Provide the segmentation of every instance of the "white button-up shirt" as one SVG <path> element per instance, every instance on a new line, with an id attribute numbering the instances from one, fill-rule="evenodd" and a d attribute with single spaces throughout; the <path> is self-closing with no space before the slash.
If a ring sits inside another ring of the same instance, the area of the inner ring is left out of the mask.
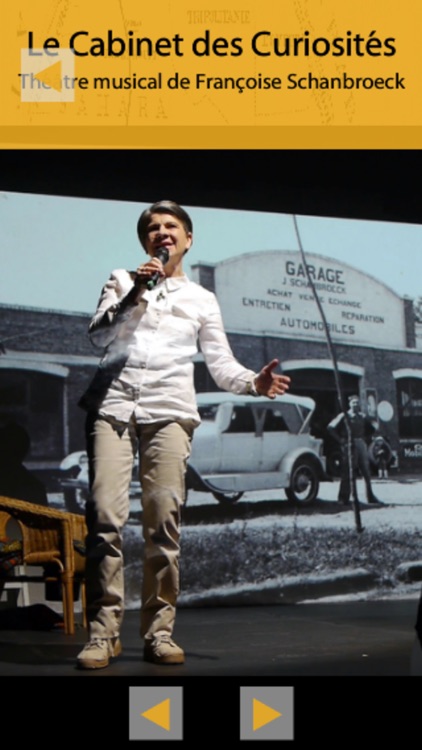
<path id="1" fill-rule="evenodd" d="M 198 352 L 198 341 L 210 373 L 220 388 L 239 394 L 249 392 L 255 376 L 254 372 L 243 367 L 234 357 L 224 331 L 220 310 L 215 295 L 190 280 L 185 276 L 166 278 L 152 290 L 142 289 L 138 304 L 119 310 L 119 303 L 133 287 L 132 277 L 127 271 L 120 269 L 113 272 L 102 293 L 97 310 L 88 329 L 93 343 L 106 348 L 97 376 L 97 384 L 92 393 L 88 392 L 83 400 L 85 407 L 94 402 L 100 415 L 126 423 L 134 416 L 137 421 L 145 423 L 167 420 L 181 421 L 187 419 L 198 425 L 200 421 L 196 405 L 193 381 L 193 356 Z"/>

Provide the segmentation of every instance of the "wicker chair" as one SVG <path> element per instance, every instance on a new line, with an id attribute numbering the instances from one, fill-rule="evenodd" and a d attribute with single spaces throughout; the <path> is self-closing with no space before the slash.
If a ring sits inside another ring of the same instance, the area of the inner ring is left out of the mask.
<path id="1" fill-rule="evenodd" d="M 7 523 L 13 517 L 21 528 L 23 564 L 27 566 L 48 566 L 48 580 L 55 579 L 62 583 L 63 613 L 65 633 L 73 635 L 75 631 L 74 606 L 74 581 L 81 582 L 81 591 L 84 625 L 86 625 L 85 612 L 85 595 L 84 580 L 85 558 L 75 547 L 74 542 L 84 543 L 86 535 L 85 517 L 76 514 L 64 512 L 28 502 L 0 496 L 0 536 L 5 536 Z M 11 581 L 45 581 L 47 576 L 14 575 L 13 570 L 9 573 L 2 574 L 0 582 Z M 53 577 L 49 574 L 53 570 Z"/>

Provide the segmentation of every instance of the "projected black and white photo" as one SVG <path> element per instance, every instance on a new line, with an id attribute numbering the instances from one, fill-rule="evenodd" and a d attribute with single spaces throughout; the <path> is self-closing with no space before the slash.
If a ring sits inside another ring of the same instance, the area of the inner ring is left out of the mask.
<path id="1" fill-rule="evenodd" d="M 274 400 L 222 393 L 211 378 L 200 351 L 195 358 L 195 380 L 201 424 L 195 431 L 187 475 L 187 501 L 184 509 L 181 605 L 287 603 L 331 595 L 376 598 L 389 592 L 418 591 L 410 572 L 420 557 L 422 506 L 422 292 L 420 256 L 422 225 L 187 206 L 194 224 L 193 243 L 185 262 L 188 277 L 217 295 L 230 344 L 237 359 L 254 372 L 276 357 L 283 373 L 292 379 L 288 395 Z M 102 288 L 114 268 L 135 269 L 145 255 L 136 235 L 137 219 L 148 203 L 4 192 L 0 194 L 0 232 L 3 262 L 0 283 L 0 433 L 2 437 L 0 493 L 83 515 L 89 484 L 83 412 L 78 403 L 95 373 L 103 351 L 92 345 L 86 332 Z M 127 608 L 139 607 L 142 539 L 140 529 L 141 489 L 135 460 L 130 491 L 131 513 L 125 531 Z M 357 424 L 355 439 L 360 445 L 354 461 L 356 498 L 346 477 L 345 410 Z M 356 535 L 357 522 L 366 533 Z"/>

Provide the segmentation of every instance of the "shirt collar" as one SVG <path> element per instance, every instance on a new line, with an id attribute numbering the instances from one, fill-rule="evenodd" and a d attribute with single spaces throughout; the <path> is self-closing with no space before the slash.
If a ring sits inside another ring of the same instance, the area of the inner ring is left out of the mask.
<path id="1" fill-rule="evenodd" d="M 169 294 L 178 290 L 190 283 L 189 278 L 185 275 L 178 277 L 167 277 L 153 289 L 144 291 L 142 297 L 148 302 L 155 299 L 164 293 Z"/>
<path id="2" fill-rule="evenodd" d="M 165 278 L 163 284 L 168 292 L 176 291 L 184 286 L 189 283 L 189 280 L 185 273 L 182 276 Z"/>

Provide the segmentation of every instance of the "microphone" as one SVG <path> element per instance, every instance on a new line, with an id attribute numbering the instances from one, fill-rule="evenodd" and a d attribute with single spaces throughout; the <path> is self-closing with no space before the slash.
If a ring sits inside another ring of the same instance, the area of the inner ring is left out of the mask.
<path id="1" fill-rule="evenodd" d="M 159 259 L 162 263 L 164 267 L 169 259 L 169 252 L 167 247 L 163 246 L 157 248 L 156 252 L 154 253 L 154 257 Z M 150 290 L 154 288 L 157 284 L 161 277 L 160 273 L 157 271 L 149 278 L 146 284 L 147 289 Z"/>

